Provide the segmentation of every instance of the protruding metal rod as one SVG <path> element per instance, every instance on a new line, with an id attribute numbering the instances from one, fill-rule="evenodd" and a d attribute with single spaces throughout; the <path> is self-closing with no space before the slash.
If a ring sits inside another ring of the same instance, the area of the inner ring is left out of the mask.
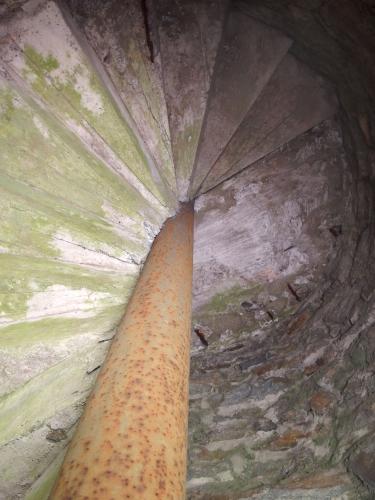
<path id="1" fill-rule="evenodd" d="M 168 220 L 155 240 L 125 314 L 69 448 L 59 477 L 50 497 L 52 499 L 77 500 L 168 499 L 179 500 L 185 498 L 188 398 L 189 356 L 191 320 L 192 262 L 193 236 L 193 206 L 185 203 L 177 216 Z"/>

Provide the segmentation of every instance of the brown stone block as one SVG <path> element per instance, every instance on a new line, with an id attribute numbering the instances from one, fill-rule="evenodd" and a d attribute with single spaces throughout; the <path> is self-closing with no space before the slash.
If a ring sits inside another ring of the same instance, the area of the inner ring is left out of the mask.
<path id="1" fill-rule="evenodd" d="M 332 404 L 334 400 L 334 396 L 331 392 L 320 390 L 322 391 L 318 391 L 313 394 L 310 400 L 310 406 L 313 411 L 317 413 L 324 413 Z"/>

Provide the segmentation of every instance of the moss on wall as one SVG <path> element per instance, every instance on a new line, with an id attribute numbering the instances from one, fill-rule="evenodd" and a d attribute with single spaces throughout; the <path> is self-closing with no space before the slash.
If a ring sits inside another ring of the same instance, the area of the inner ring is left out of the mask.
<path id="1" fill-rule="evenodd" d="M 150 165 L 143 150 L 130 126 L 125 122 L 98 78 L 76 46 L 74 48 L 79 62 L 68 68 L 62 67 L 57 58 L 50 53 L 45 56 L 27 42 L 24 47 L 24 66 L 22 72 L 24 77 L 30 84 L 33 90 L 47 102 L 51 109 L 66 120 L 73 120 L 77 127 L 86 127 L 85 122 L 97 132 L 111 148 L 114 152 L 147 188 L 163 203 L 168 204 L 169 200 L 164 197 L 162 181 L 153 175 Z"/>
<path id="2" fill-rule="evenodd" d="M 26 493 L 25 500 L 47 500 L 51 491 L 61 466 L 65 453 L 61 452 L 57 457 L 51 464 L 43 473 Z"/>
<path id="3" fill-rule="evenodd" d="M 40 476 L 27 495 L 29 499 L 46 498 L 58 466 L 58 459 L 46 470 L 47 464 L 54 459 L 64 443 L 49 442 L 46 437 L 51 426 L 59 425 L 67 432 L 78 418 L 120 319 L 150 245 L 165 219 L 174 209 L 175 200 L 162 178 L 151 164 L 132 127 L 127 123 L 76 41 L 53 2 L 47 2 L 32 15 L 19 18 L 14 29 L 17 47 L 2 45 L 0 54 L 8 60 L 7 71 L 0 78 L 0 295 L 0 474 L 0 496 L 24 495 L 27 488 Z M 14 455 L 21 458 L 10 463 L 8 458 Z"/>

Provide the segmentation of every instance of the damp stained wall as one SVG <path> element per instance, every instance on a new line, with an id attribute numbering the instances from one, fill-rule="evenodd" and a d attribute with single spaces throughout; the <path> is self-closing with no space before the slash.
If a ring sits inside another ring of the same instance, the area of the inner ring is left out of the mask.
<path id="1" fill-rule="evenodd" d="M 59 460 L 86 399 L 152 242 L 166 218 L 175 213 L 176 201 L 172 188 L 175 183 L 173 169 L 162 162 L 157 165 L 119 97 L 111 93 L 89 52 L 79 42 L 55 2 L 41 2 L 28 5 L 9 20 L 5 19 L 1 27 L 0 82 L 0 199 L 1 213 L 0 238 L 0 422 L 0 498 L 24 497 L 29 486 L 47 469 L 46 476 Z"/>

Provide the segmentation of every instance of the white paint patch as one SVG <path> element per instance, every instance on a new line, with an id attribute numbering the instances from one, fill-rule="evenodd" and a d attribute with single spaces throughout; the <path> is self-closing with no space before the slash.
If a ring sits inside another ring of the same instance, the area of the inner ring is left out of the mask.
<path id="1" fill-rule="evenodd" d="M 230 460 L 232 464 L 233 472 L 237 475 L 241 475 L 245 469 L 246 467 L 246 462 L 244 458 L 239 454 L 235 454 L 230 457 Z"/>
<path id="2" fill-rule="evenodd" d="M 27 307 L 26 320 L 35 320 L 51 316 L 67 317 L 72 318 L 88 318 L 97 315 L 98 309 L 122 303 L 117 297 L 105 292 L 98 292 L 86 288 L 74 289 L 69 288 L 63 285 L 56 284 L 48 287 L 45 291 L 35 293 L 27 302 Z"/>
<path id="3" fill-rule="evenodd" d="M 49 137 L 49 133 L 48 128 L 41 120 L 38 116 L 34 115 L 33 118 L 33 120 L 34 124 L 44 138 L 48 139 Z"/>
<path id="4" fill-rule="evenodd" d="M 216 475 L 217 479 L 222 482 L 226 482 L 234 480 L 234 478 L 231 472 L 228 470 L 229 471 L 224 471 Z"/>
<path id="5" fill-rule="evenodd" d="M 101 207 L 105 214 L 107 220 L 113 225 L 113 229 L 116 234 L 125 239 L 131 239 L 131 240 L 141 244 L 147 242 L 147 249 L 148 249 L 153 240 L 142 224 L 121 213 L 117 210 L 105 199 Z M 158 231 L 156 229 L 156 235 Z"/>
<path id="6" fill-rule="evenodd" d="M 201 477 L 199 478 L 194 478 L 190 479 L 187 483 L 187 488 L 192 488 L 202 486 L 209 483 L 214 482 L 214 479 L 209 477 Z"/>
<path id="7" fill-rule="evenodd" d="M 64 261 L 80 265 L 98 268 L 105 270 L 114 270 L 134 275 L 138 272 L 139 261 L 134 257 L 125 252 L 119 256 L 115 255 L 113 249 L 107 245 L 103 243 L 99 249 L 95 248 L 89 248 L 86 243 L 76 241 L 69 233 L 62 232 L 54 234 L 52 242 L 55 248 L 59 251 L 61 256 Z"/>
<path id="8" fill-rule="evenodd" d="M 243 410 L 247 410 L 259 408 L 263 410 L 267 409 L 272 405 L 280 398 L 284 391 L 279 391 L 279 392 L 272 394 L 267 395 L 260 400 L 256 399 L 248 399 L 246 402 L 232 405 L 224 406 L 220 406 L 218 409 L 218 415 L 224 417 L 231 417 L 236 416 L 237 413 Z"/>
<path id="9" fill-rule="evenodd" d="M 316 361 L 323 356 L 327 348 L 327 346 L 325 346 L 312 353 L 308 356 L 305 359 L 303 363 L 305 367 L 308 366 L 314 365 Z"/>
<path id="10" fill-rule="evenodd" d="M 87 70 L 85 68 L 84 72 L 75 75 L 76 79 L 74 86 L 75 90 L 81 95 L 81 105 L 87 109 L 91 112 L 96 115 L 100 115 L 104 113 L 104 108 L 101 95 L 94 92 L 90 86 L 90 76 Z"/>
<path id="11" fill-rule="evenodd" d="M 236 448 L 242 445 L 246 439 L 244 438 L 240 438 L 236 439 L 219 441 L 215 441 L 211 442 L 206 446 L 207 450 L 208 450 L 212 452 L 217 451 L 222 451 L 226 452 Z"/>

